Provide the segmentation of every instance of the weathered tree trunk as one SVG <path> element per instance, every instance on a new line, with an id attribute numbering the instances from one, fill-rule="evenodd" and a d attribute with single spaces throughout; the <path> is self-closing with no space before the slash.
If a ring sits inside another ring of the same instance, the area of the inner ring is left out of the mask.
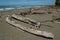
<path id="1" fill-rule="evenodd" d="M 15 26 L 20 29 L 26 32 L 36 35 L 41 36 L 46 38 L 50 38 L 53 39 L 54 37 L 54 35 L 52 33 L 44 31 L 38 30 L 27 28 L 19 24 L 15 23 L 15 21 L 9 20 L 9 17 L 6 18 L 7 23 L 11 24 L 11 25 Z"/>

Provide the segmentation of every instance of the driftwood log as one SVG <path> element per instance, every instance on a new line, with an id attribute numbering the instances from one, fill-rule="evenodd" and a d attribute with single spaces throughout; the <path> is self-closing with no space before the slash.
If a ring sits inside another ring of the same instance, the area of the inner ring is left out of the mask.
<path id="1" fill-rule="evenodd" d="M 48 38 L 54 38 L 54 35 L 52 33 L 44 31 L 38 30 L 27 28 L 23 26 L 22 26 L 19 24 L 15 23 L 15 21 L 10 20 L 8 16 L 6 19 L 6 23 L 7 22 L 12 25 L 15 26 L 20 29 L 29 33 L 40 36 Z"/>
<path id="2" fill-rule="evenodd" d="M 40 28 L 41 23 L 36 21 L 29 18 L 24 17 L 13 14 L 12 17 L 24 22 L 35 26 Z"/>

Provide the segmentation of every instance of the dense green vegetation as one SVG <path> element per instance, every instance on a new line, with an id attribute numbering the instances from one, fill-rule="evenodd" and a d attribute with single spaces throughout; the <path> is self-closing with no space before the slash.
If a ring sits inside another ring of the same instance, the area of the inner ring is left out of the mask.
<path id="1" fill-rule="evenodd" d="M 56 0 L 55 4 L 59 6 L 60 6 L 60 0 Z"/>

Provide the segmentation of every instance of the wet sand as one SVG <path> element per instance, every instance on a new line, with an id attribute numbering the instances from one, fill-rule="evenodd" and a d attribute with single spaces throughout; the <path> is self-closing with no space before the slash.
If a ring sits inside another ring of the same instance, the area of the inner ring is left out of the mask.
<path id="1" fill-rule="evenodd" d="M 8 14 L 9 15 L 16 13 L 19 13 L 24 10 L 20 9 L 22 10 L 20 10 L 12 10 L 8 11 L 0 12 L 0 17 L 1 15 L 0 20 L 0 40 L 51 40 L 49 39 L 48 39 L 41 37 L 30 34 L 19 29 L 7 23 L 6 22 L 5 20 Z M 47 24 L 45 25 L 43 25 L 42 25 L 40 29 L 39 27 L 39 30 L 43 30 L 47 31 L 52 32 L 55 36 L 53 40 L 60 40 L 60 24 L 56 23 L 48 22 L 43 24 Z M 46 14 L 32 15 L 27 15 L 27 17 L 31 17 L 30 18 L 35 20 L 38 21 L 43 21 L 48 20 L 52 18 L 52 14 L 53 15 L 57 16 L 55 15 L 59 16 L 59 14 L 55 12 L 55 13 L 50 14 Z M 31 25 L 23 23 L 22 23 L 20 24 L 28 27 Z M 23 9 L 26 10 L 28 9 Z M 45 26 L 48 25 L 50 25 L 48 26 Z M 51 26 L 50 28 L 49 26 Z"/>

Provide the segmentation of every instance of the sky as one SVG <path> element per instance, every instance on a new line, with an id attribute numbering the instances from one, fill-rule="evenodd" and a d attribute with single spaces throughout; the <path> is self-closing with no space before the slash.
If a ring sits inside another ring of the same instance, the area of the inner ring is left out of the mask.
<path id="1" fill-rule="evenodd" d="M 16 4 L 25 5 L 29 5 L 27 4 L 32 5 L 54 5 L 55 4 L 55 0 L 0 0 L 0 5 L 18 5 Z"/>

